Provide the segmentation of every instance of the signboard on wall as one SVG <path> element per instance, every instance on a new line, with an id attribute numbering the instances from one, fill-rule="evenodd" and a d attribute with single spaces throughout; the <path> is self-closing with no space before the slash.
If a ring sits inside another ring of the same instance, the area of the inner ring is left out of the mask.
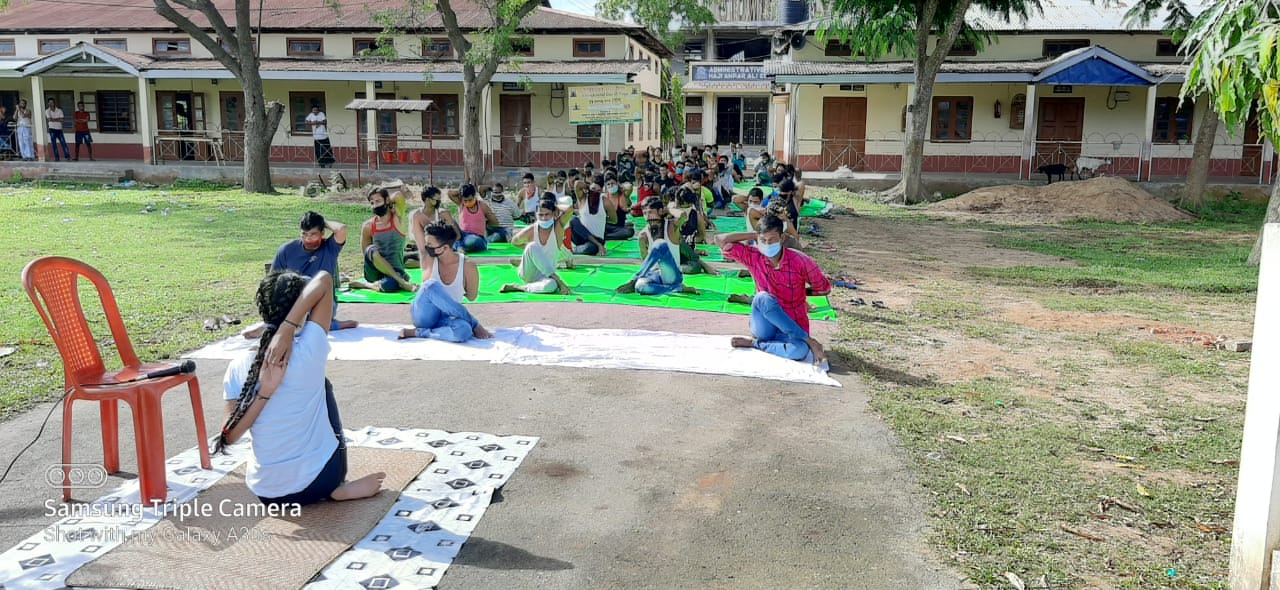
<path id="1" fill-rule="evenodd" d="M 762 64 L 750 65 L 693 65 L 691 75 L 693 81 L 719 82 L 732 81 L 767 81 Z"/>
<path id="2" fill-rule="evenodd" d="M 574 125 L 588 124 L 634 123 L 642 120 L 642 103 L 640 87 L 635 84 L 616 84 L 569 87 L 569 98 L 568 102 L 570 123 Z"/>

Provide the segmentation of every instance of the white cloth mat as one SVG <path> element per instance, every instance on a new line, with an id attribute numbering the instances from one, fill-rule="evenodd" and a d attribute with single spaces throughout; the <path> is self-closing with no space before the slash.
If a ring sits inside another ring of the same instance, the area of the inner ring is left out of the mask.
<path id="1" fill-rule="evenodd" d="M 368 427 L 345 431 L 348 445 L 433 452 L 437 458 L 404 489 L 396 503 L 365 538 L 334 559 L 306 589 L 313 590 L 335 588 L 434 588 L 446 570 L 489 506 L 494 491 L 506 483 L 539 440 L 535 437 L 494 435 L 468 432 L 451 433 L 437 430 Z M 6 590 L 60 590 L 71 573 L 134 535 L 142 535 L 177 506 L 188 502 L 248 459 L 252 450 L 247 438 L 228 448 L 228 454 L 211 457 L 212 471 L 201 470 L 196 447 L 167 460 L 169 493 L 166 503 L 157 509 L 139 504 L 138 480 L 131 480 L 88 505 L 77 505 L 83 512 L 62 518 L 0 555 L 0 586 Z"/>
<path id="2" fill-rule="evenodd" d="M 840 383 L 808 362 L 791 361 L 755 349 L 733 349 L 727 336 L 690 334 L 639 330 L 607 329 L 573 329 L 534 324 L 517 328 L 497 329 L 493 339 L 470 341 L 460 344 L 418 338 L 399 340 L 397 336 L 402 326 L 364 325 L 354 329 L 331 332 L 330 360 L 401 360 L 480 361 L 498 364 L 545 365 L 608 369 L 658 370 L 745 377 L 841 387 Z M 237 335 L 187 354 L 183 358 L 232 360 L 257 343 Z"/>

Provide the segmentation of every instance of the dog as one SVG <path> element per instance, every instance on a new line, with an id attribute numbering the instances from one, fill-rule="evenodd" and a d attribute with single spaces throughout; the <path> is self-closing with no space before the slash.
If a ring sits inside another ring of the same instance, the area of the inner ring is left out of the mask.
<path id="1" fill-rule="evenodd" d="M 1039 167 L 1037 170 L 1041 173 L 1046 174 L 1047 180 L 1047 184 L 1051 184 L 1053 176 L 1057 176 L 1061 182 L 1069 172 L 1073 180 L 1078 178 L 1074 167 L 1063 164 L 1048 164 Z"/>

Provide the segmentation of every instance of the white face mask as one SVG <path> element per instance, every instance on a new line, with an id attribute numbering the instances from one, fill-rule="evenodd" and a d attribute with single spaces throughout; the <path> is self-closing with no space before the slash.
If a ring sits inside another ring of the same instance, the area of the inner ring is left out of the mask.
<path id="1" fill-rule="evenodd" d="M 782 247 L 782 243 L 765 244 L 757 240 L 756 246 L 759 252 L 768 258 L 772 258 L 778 255 Z"/>
<path id="2" fill-rule="evenodd" d="M 539 220 L 538 223 L 539 227 L 543 229 L 548 229 L 552 228 L 555 222 L 554 217 L 553 219 L 543 220 Z"/>

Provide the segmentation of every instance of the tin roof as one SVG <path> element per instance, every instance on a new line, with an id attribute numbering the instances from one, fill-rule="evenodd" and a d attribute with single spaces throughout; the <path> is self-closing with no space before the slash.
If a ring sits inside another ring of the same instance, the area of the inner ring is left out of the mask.
<path id="1" fill-rule="evenodd" d="M 1136 4 L 1135 0 L 1040 0 L 1040 9 L 1031 8 L 1026 18 L 1016 16 L 1007 20 L 999 13 L 974 6 L 967 12 L 966 20 L 969 25 L 980 30 L 1011 33 L 1066 32 L 1097 33 L 1102 32 L 1161 32 L 1165 30 L 1164 23 L 1169 11 L 1162 6 L 1147 23 L 1126 23 L 1125 14 Z M 781 30 L 788 31 L 810 30 L 822 24 L 822 18 L 815 18 L 797 24 L 781 26 Z M 1189 12 L 1193 17 L 1213 4 L 1215 0 L 1184 0 Z"/>
<path id="2" fill-rule="evenodd" d="M 695 81 L 687 82 L 682 89 L 687 92 L 721 92 L 736 91 L 759 92 L 767 92 L 771 90 L 772 86 L 771 82 L 767 81 Z"/>
<path id="3" fill-rule="evenodd" d="M 71 32 L 178 31 L 177 27 L 155 12 L 154 0 L 125 0 L 72 2 L 68 0 L 26 0 L 11 3 L 0 20 L 0 34 Z M 322 0 L 272 0 L 270 4 L 251 3 L 251 21 L 261 22 L 264 32 L 379 32 L 384 28 L 375 18 L 380 11 L 405 8 L 404 0 L 337 0 L 331 5 Z M 522 29 L 534 33 L 614 32 L 630 35 L 651 50 L 666 58 L 674 54 L 642 25 L 612 21 L 539 6 L 522 20 Z M 460 27 L 467 31 L 482 30 L 493 26 L 488 10 L 473 0 L 453 0 Z M 415 33 L 443 31 L 443 22 L 439 12 L 435 11 L 407 31 Z M 232 27 L 235 23 L 234 8 L 235 0 L 212 0 Z M 174 5 L 199 26 L 208 26 L 207 19 L 197 12 L 183 9 Z"/>
<path id="4" fill-rule="evenodd" d="M 411 112 L 420 112 L 434 109 L 434 100 L 419 100 L 367 99 L 354 99 L 343 108 L 347 110 L 377 110 Z"/>

